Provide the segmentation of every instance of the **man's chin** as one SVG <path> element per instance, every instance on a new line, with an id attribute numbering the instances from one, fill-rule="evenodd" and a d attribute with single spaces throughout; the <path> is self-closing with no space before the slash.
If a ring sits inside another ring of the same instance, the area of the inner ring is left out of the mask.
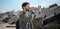
<path id="1" fill-rule="evenodd" d="M 25 10 L 28 11 L 30 10 Z"/>

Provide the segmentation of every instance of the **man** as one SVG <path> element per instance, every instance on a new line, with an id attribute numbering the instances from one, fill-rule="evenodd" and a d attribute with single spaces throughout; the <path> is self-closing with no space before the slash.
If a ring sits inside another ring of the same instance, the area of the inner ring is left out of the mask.
<path id="1" fill-rule="evenodd" d="M 32 14 L 30 10 L 28 9 L 30 9 L 29 4 L 28 2 L 24 2 L 22 5 L 22 7 L 23 11 L 21 13 L 19 17 L 19 29 L 27 29 L 27 22 L 30 22 L 32 18 L 32 15 L 30 14 Z"/>
<path id="2" fill-rule="evenodd" d="M 33 29 L 37 27 L 40 27 L 41 24 L 40 23 L 41 20 L 39 19 L 34 20 L 34 16 L 35 18 L 34 14 L 35 15 L 33 11 L 30 10 L 29 3 L 28 2 L 24 2 L 22 5 L 22 7 L 23 11 L 20 13 L 19 18 L 19 29 L 27 29 L 28 25 L 27 26 L 28 23 L 26 22 L 29 22 L 31 26 L 31 22 L 33 25 L 31 27 L 33 26 Z M 31 8 L 34 9 L 36 8 Z M 38 20 L 38 21 L 37 22 L 37 20 Z"/>

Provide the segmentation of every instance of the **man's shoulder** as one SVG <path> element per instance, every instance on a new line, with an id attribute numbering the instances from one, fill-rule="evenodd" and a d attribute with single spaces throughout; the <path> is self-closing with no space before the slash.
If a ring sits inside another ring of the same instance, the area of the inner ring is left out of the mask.
<path id="1" fill-rule="evenodd" d="M 23 14 L 23 11 L 21 11 L 19 16 L 23 16 L 24 12 Z"/>
<path id="2" fill-rule="evenodd" d="M 20 14 L 24 14 L 24 11 L 21 11 Z"/>

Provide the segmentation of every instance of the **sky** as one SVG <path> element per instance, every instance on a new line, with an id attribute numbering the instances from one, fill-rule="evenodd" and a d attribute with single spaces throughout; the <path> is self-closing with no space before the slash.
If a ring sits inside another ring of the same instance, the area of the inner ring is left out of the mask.
<path id="1" fill-rule="evenodd" d="M 39 4 L 41 7 L 48 7 L 53 4 L 56 3 L 59 5 L 60 5 L 60 0 L 0 0 L 0 13 L 6 12 L 14 10 L 15 11 L 19 11 L 17 10 L 22 11 L 21 5 L 23 4 L 21 3 L 28 2 L 29 2 L 31 7 L 32 6 L 38 7 Z"/>

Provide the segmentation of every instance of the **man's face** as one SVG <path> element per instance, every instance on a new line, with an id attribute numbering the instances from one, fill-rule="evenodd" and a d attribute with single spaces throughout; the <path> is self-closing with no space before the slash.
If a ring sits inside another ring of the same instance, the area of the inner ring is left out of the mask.
<path id="1" fill-rule="evenodd" d="M 28 11 L 29 11 L 30 7 L 28 3 L 25 7 L 25 10 Z"/>

